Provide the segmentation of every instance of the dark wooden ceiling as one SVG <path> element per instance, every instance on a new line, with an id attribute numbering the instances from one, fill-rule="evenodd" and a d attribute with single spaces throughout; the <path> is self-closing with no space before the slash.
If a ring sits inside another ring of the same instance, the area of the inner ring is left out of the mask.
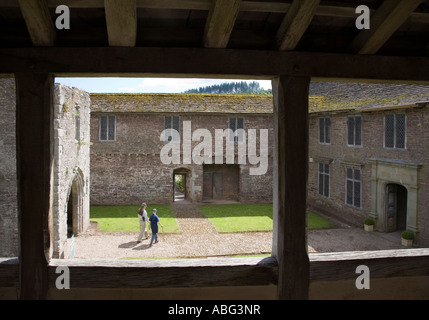
<path id="1" fill-rule="evenodd" d="M 133 47 L 216 48 L 358 54 L 401 56 L 427 56 L 429 52 L 429 0 L 350 0 L 340 1 L 318 0 L 257 0 L 68 0 L 0 0 L 0 48 L 40 47 L 101 47 L 114 46 Z M 355 25 L 356 18 L 360 15 L 354 11 L 358 5 L 367 5 L 371 10 L 371 30 L 358 30 Z M 58 5 L 67 5 L 70 9 L 70 29 L 58 30 L 55 26 L 55 21 L 60 14 L 56 14 L 55 10 Z"/>

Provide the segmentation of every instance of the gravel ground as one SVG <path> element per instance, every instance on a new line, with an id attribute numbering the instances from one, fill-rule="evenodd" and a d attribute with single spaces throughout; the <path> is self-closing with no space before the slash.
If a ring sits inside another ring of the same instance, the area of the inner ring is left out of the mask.
<path id="1" fill-rule="evenodd" d="M 158 236 L 160 242 L 149 247 L 150 237 L 137 244 L 138 233 L 106 233 L 98 231 L 96 223 L 92 223 L 86 233 L 75 237 L 74 250 L 74 259 L 113 259 L 136 258 L 181 258 L 204 257 L 256 254 L 270 254 L 272 247 L 272 232 L 218 233 L 210 222 L 200 213 L 182 205 L 181 209 L 175 213 L 181 232 L 180 234 L 173 234 L 163 233 L 161 227 Z M 311 230 L 308 234 L 309 253 L 324 252 L 359 251 L 395 249 L 405 249 L 401 244 L 399 232 L 392 233 L 366 232 L 361 228 L 354 228 L 349 226 L 341 225 L 341 227 L 325 230 Z M 70 251 L 66 249 L 65 258 L 69 257 Z"/>

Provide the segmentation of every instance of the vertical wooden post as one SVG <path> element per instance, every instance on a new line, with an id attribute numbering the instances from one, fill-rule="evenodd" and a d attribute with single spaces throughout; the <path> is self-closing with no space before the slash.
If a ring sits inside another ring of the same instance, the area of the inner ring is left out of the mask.
<path id="1" fill-rule="evenodd" d="M 51 192 L 52 148 L 52 114 L 53 76 L 43 73 L 15 73 L 17 98 L 16 109 L 17 166 L 18 178 L 18 207 L 20 238 L 20 299 L 45 299 L 48 287 L 48 266 L 50 241 L 49 220 L 51 209 Z"/>
<path id="2" fill-rule="evenodd" d="M 310 77 L 302 77 L 279 76 L 273 80 L 274 111 L 275 145 L 275 160 L 274 165 L 277 178 L 274 185 L 278 188 L 274 193 L 274 209 L 277 216 L 275 254 L 279 262 L 278 299 L 307 299 L 309 283 L 309 260 L 307 247 L 306 226 L 306 206 L 308 159 L 308 102 Z"/>

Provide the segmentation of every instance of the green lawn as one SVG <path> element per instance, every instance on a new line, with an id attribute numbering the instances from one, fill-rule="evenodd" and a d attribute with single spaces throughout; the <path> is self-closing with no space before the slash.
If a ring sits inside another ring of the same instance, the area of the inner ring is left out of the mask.
<path id="1" fill-rule="evenodd" d="M 201 205 L 200 209 L 203 213 L 215 227 L 218 232 L 234 232 L 257 231 L 271 231 L 273 226 L 273 208 L 272 204 L 227 204 L 223 205 Z M 97 222 L 100 230 L 106 232 L 139 232 L 140 228 L 137 215 L 138 206 L 92 206 L 90 210 L 90 219 Z M 175 218 L 169 205 L 153 205 L 146 208 L 149 217 L 154 207 L 158 210 L 158 215 L 164 228 L 160 228 L 160 232 L 176 233 L 180 232 L 179 227 Z M 308 229 L 332 228 L 334 225 L 325 219 L 312 212 L 308 212 Z"/>
<path id="2" fill-rule="evenodd" d="M 137 214 L 138 206 L 91 206 L 90 211 L 90 220 L 98 222 L 98 229 L 105 232 L 140 232 L 140 227 Z M 177 233 L 180 231 L 176 220 L 169 205 L 151 205 L 146 208 L 149 218 L 153 208 L 157 208 L 157 213 L 164 228 L 159 227 L 159 232 Z"/>
<path id="3" fill-rule="evenodd" d="M 200 209 L 215 227 L 218 232 L 233 232 L 256 231 L 271 231 L 273 224 L 272 218 L 273 214 L 273 208 L 272 204 L 231 204 L 227 205 L 208 205 L 200 206 Z M 335 226 L 332 223 L 312 212 L 308 212 L 308 229 L 316 229 L 331 228 Z"/>
<path id="4" fill-rule="evenodd" d="M 200 209 L 203 213 L 215 227 L 218 232 L 232 232 L 255 231 L 271 231 L 273 224 L 272 216 L 273 214 L 271 204 L 226 204 L 222 205 L 206 205 L 200 206 Z"/>

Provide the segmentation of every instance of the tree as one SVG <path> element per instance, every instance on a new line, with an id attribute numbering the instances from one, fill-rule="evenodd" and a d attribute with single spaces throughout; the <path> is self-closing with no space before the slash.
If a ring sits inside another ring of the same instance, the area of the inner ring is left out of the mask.
<path id="1" fill-rule="evenodd" d="M 191 89 L 184 92 L 185 93 L 198 93 L 203 94 L 201 93 L 218 94 L 272 94 L 272 89 L 265 90 L 261 88 L 258 82 L 254 81 L 249 83 L 244 81 L 241 82 L 235 82 L 225 83 L 203 87 L 196 89 Z"/>

